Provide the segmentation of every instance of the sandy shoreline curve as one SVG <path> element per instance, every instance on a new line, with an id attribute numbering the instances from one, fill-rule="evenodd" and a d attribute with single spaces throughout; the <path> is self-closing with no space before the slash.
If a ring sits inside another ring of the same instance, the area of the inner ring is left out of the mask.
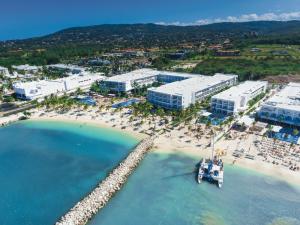
<path id="1" fill-rule="evenodd" d="M 262 176 L 266 176 L 289 184 L 295 186 L 300 189 L 300 178 L 299 174 L 293 172 L 279 167 L 274 167 L 273 165 L 266 163 L 262 163 L 245 159 L 241 159 L 233 164 L 233 158 L 231 159 L 228 157 L 223 157 L 222 159 L 227 166 L 231 166 L 248 170 L 258 175 Z M 166 148 L 162 149 L 161 146 L 155 146 L 153 152 L 160 154 L 180 154 L 184 156 L 190 157 L 194 159 L 199 159 L 199 160 L 203 157 L 207 157 L 207 154 L 203 154 L 192 149 L 188 149 L 182 148 L 178 149 L 174 148 Z M 225 169 L 226 170 L 226 166 Z"/>
<path id="2" fill-rule="evenodd" d="M 94 127 L 103 128 L 111 130 L 115 132 L 122 133 L 130 136 L 136 139 L 141 140 L 147 137 L 148 137 L 148 135 L 136 132 L 129 130 L 123 130 L 119 128 L 113 127 L 109 125 L 102 121 L 96 120 L 98 121 L 95 121 L 87 119 L 74 119 L 66 117 L 60 116 L 62 117 L 56 116 L 58 117 L 34 117 L 29 119 L 28 121 L 48 121 L 68 123 L 72 123 L 86 125 Z"/>
<path id="3" fill-rule="evenodd" d="M 285 168 L 268 163 L 260 161 L 246 159 L 242 158 L 237 160 L 231 155 L 227 155 L 222 157 L 223 161 L 228 165 L 244 168 L 257 173 L 261 175 L 265 175 L 293 185 L 300 186 L 300 176 L 299 172 L 291 171 Z M 210 149 L 199 148 L 194 145 L 190 144 L 180 141 L 179 133 L 174 135 L 166 138 L 166 135 L 161 135 L 154 141 L 154 145 L 153 152 L 161 154 L 182 154 L 199 160 L 203 157 L 210 157 L 211 153 Z M 125 129 L 121 129 L 121 127 L 113 127 L 113 122 L 109 122 L 99 119 L 95 120 L 88 118 L 72 118 L 66 115 L 56 115 L 54 116 L 32 116 L 29 120 L 36 121 L 55 121 L 84 124 L 91 126 L 95 126 L 101 128 L 109 129 L 113 130 L 117 132 L 121 132 L 125 133 L 136 139 L 141 140 L 149 136 L 146 134 L 134 131 L 130 126 Z M 235 163 L 233 164 L 234 159 Z"/>

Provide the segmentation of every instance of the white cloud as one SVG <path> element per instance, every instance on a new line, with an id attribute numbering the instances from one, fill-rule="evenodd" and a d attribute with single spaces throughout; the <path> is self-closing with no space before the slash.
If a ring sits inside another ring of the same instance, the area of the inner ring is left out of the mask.
<path id="1" fill-rule="evenodd" d="M 198 25 L 203 25 L 215 23 L 228 22 L 239 22 L 260 21 L 283 21 L 296 20 L 300 20 L 300 11 L 296 12 L 284 13 L 267 13 L 259 15 L 255 13 L 249 14 L 245 14 L 237 17 L 233 16 L 229 16 L 225 18 L 206 19 L 202 19 L 189 23 L 185 23 L 177 21 L 178 22 L 173 22 L 169 23 L 165 22 L 159 22 L 155 24 L 164 25 L 175 25 L 179 26 Z"/>

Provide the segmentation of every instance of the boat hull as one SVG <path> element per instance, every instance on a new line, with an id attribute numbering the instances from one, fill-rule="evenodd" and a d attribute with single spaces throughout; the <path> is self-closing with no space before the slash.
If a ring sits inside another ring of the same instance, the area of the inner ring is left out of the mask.
<path id="1" fill-rule="evenodd" d="M 222 188 L 223 184 L 223 170 L 218 168 L 221 168 L 219 167 L 212 167 L 212 164 L 210 164 L 204 160 L 201 160 L 199 164 L 197 179 L 198 184 L 201 184 L 203 180 L 205 180 L 211 183 L 215 183 L 220 188 Z M 222 167 L 223 169 L 223 166 Z M 213 172 L 214 171 L 216 172 Z"/>

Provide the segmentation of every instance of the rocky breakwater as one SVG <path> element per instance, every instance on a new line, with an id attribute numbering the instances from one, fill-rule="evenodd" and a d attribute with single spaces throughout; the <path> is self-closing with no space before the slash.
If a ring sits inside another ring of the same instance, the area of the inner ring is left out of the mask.
<path id="1" fill-rule="evenodd" d="M 85 224 L 102 208 L 103 208 L 110 199 L 123 185 L 126 181 L 129 176 L 134 170 L 138 165 L 145 155 L 151 148 L 153 145 L 154 137 L 150 137 L 145 139 L 140 143 L 136 147 L 108 176 L 108 177 L 99 184 L 89 195 L 79 202 L 66 214 L 55 224 L 58 225 L 81 225 Z"/>
<path id="2" fill-rule="evenodd" d="M 6 117 L 0 117 L 0 127 L 3 126 L 5 126 L 17 121 L 20 120 L 21 116 L 22 118 L 22 114 L 13 114 L 15 115 L 11 115 Z"/>

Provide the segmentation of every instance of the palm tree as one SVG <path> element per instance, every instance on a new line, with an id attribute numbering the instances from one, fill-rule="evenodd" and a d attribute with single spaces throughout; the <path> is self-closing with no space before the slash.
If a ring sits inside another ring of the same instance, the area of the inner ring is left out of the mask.
<path id="1" fill-rule="evenodd" d="M 137 93 L 139 86 L 137 82 L 134 82 L 133 85 L 134 90 L 134 94 L 137 95 Z"/>
<path id="2" fill-rule="evenodd" d="M 77 95 L 82 95 L 83 93 L 83 91 L 79 88 L 78 88 L 75 93 Z"/>
<path id="3" fill-rule="evenodd" d="M 299 134 L 299 130 L 297 129 L 293 129 L 293 135 L 296 136 Z"/>
<path id="4" fill-rule="evenodd" d="M 158 116 L 163 118 L 165 115 L 165 111 L 161 108 L 159 107 L 156 111 L 156 112 Z"/>

